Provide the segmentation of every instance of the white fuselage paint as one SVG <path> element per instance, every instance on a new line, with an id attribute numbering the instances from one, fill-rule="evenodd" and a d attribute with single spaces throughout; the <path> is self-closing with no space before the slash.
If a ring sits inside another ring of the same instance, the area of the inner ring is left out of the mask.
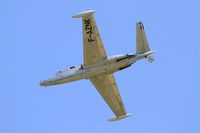
<path id="1" fill-rule="evenodd" d="M 107 74 L 116 72 L 126 68 L 130 66 L 138 60 L 143 59 L 141 58 L 146 58 L 150 55 L 154 53 L 154 51 L 148 51 L 148 52 L 141 54 L 134 54 L 130 55 L 128 54 L 112 56 L 105 60 L 101 61 L 96 64 L 91 66 L 75 67 L 71 69 L 57 73 L 56 75 L 46 80 L 40 82 L 40 85 L 43 86 L 49 86 L 61 84 L 70 82 L 82 79 L 89 79 L 97 76 L 103 74 Z"/>

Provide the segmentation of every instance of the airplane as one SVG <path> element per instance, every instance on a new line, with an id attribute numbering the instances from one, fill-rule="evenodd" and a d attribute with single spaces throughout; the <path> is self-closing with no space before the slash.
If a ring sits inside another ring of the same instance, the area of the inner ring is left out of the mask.
<path id="1" fill-rule="evenodd" d="M 79 66 L 73 66 L 66 70 L 57 72 L 56 75 L 40 82 L 40 86 L 51 86 L 71 82 L 83 79 L 89 79 L 100 94 L 108 105 L 112 111 L 116 115 L 107 121 L 115 121 L 120 120 L 129 116 L 126 111 L 115 80 L 113 73 L 120 71 L 129 67 L 137 61 L 142 59 L 146 59 L 150 62 L 154 61 L 153 54 L 156 52 L 150 50 L 144 29 L 144 26 L 142 22 L 136 22 L 136 54 L 125 54 L 115 55 L 108 58 L 102 42 L 96 23 L 93 14 L 96 10 L 89 10 L 77 14 L 72 18 L 82 18 L 83 39 L 84 51 L 84 64 Z"/>

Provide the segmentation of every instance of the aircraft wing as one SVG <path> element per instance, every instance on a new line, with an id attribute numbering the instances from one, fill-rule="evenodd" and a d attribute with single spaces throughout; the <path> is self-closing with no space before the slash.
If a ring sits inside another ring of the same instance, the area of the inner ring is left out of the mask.
<path id="1" fill-rule="evenodd" d="M 82 21 L 83 35 L 84 53 L 84 64 L 85 66 L 90 65 L 96 64 L 98 61 L 106 59 L 107 57 L 102 41 L 100 35 L 98 31 L 97 24 L 96 26 L 95 20 L 93 16 L 94 10 L 90 10 L 92 11 L 88 11 L 80 13 L 72 17 L 74 18 L 78 18 L 82 17 Z"/>
<path id="2" fill-rule="evenodd" d="M 114 121 L 119 120 L 125 118 L 129 116 L 129 114 L 127 114 L 125 109 L 119 92 L 118 89 L 115 79 L 113 75 L 114 74 L 109 74 L 105 75 L 101 75 L 90 79 L 93 84 L 96 88 L 105 101 L 109 106 L 113 112 L 113 113 L 117 116 L 108 120 L 110 121 Z"/>

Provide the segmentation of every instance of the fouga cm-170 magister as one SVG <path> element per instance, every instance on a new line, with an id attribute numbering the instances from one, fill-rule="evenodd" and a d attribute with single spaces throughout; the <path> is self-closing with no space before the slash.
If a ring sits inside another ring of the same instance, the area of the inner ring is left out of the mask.
<path id="1" fill-rule="evenodd" d="M 131 66 L 132 64 L 141 59 L 146 59 L 151 63 L 154 59 L 152 55 L 156 52 L 150 50 L 145 33 L 143 23 L 141 22 L 136 23 L 136 54 L 127 54 L 115 55 L 108 58 L 104 48 L 95 20 L 93 16 L 94 10 L 89 11 L 82 12 L 72 17 L 75 18 L 82 18 L 83 39 L 84 51 L 84 64 L 77 67 L 73 66 L 68 69 L 64 71 L 60 71 L 54 76 L 45 80 L 40 82 L 40 86 L 49 86 L 61 84 L 76 81 L 82 79 L 89 79 L 98 91 L 115 115 L 116 116 L 108 120 L 110 121 L 114 121 L 122 119 L 131 115 L 126 112 L 123 104 L 113 73 L 122 70 Z"/>

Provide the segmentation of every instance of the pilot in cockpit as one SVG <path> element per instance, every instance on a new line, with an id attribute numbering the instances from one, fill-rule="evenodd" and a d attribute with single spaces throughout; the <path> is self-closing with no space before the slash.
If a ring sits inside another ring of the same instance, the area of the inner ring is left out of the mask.
<path id="1" fill-rule="evenodd" d="M 81 63 L 80 67 L 77 67 L 79 69 L 83 69 L 83 65 Z M 71 66 L 69 69 L 69 70 L 77 68 L 74 66 Z"/>
<path id="2" fill-rule="evenodd" d="M 70 70 L 75 68 L 75 66 L 71 66 L 70 69 Z"/>
<path id="3" fill-rule="evenodd" d="M 56 76 L 62 76 L 62 71 L 58 71 L 56 74 Z"/>

